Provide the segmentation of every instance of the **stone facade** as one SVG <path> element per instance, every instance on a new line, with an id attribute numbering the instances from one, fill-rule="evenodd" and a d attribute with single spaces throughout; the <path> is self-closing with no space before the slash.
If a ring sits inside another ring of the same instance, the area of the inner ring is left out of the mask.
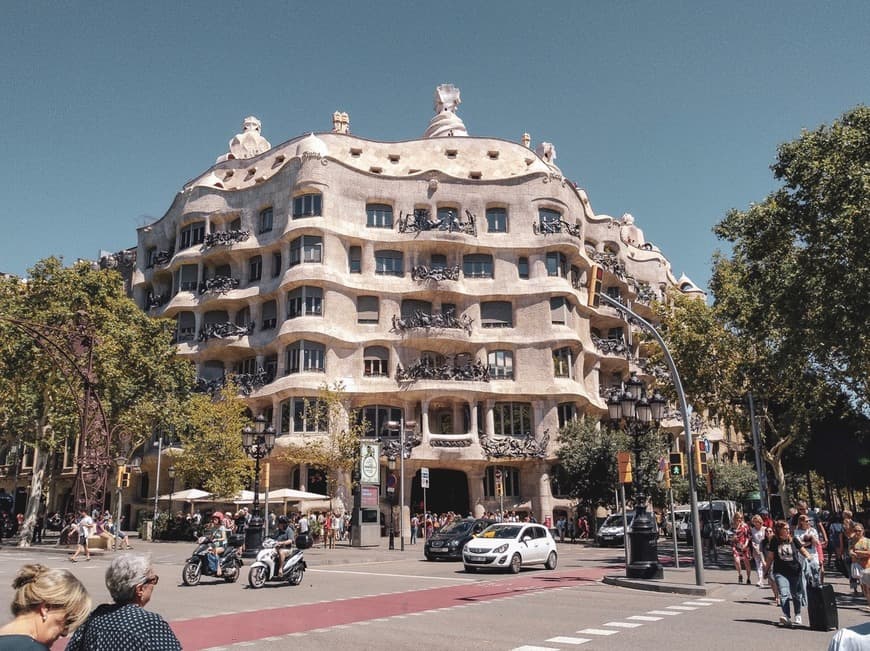
<path id="1" fill-rule="evenodd" d="M 132 289 L 135 300 L 152 315 L 176 319 L 179 352 L 195 362 L 203 389 L 217 386 L 230 372 L 239 377 L 252 413 L 265 413 L 279 433 L 278 446 L 299 437 L 318 436 L 297 412 L 300 400 L 316 397 L 322 384 L 341 380 L 350 403 L 368 416 L 373 436 L 390 437 L 385 420 L 414 421 L 411 437 L 420 440 L 405 463 L 407 504 L 420 507 L 419 469 L 426 466 L 432 472 L 427 507 L 478 514 L 501 507 L 545 518 L 570 508 L 569 500 L 554 494 L 552 478 L 559 425 L 582 414 L 605 415 L 604 396 L 636 370 L 644 378 L 642 353 L 631 329 L 612 308 L 587 305 L 588 274 L 594 263 L 604 268 L 603 290 L 631 302 L 635 310 L 652 319 L 649 303 L 669 287 L 704 296 L 687 278 L 675 279 L 663 252 L 645 240 L 629 214 L 619 219 L 594 214 L 585 192 L 565 177 L 555 163 L 555 146 L 543 142 L 533 151 L 526 133 L 521 143 L 469 135 L 457 114 L 459 90 L 445 85 L 436 92 L 436 114 L 421 140 L 379 143 L 350 134 L 348 114 L 335 113 L 333 132 L 308 134 L 263 151 L 259 120 L 246 118 L 246 130 L 212 168 L 183 187 L 163 218 L 139 230 Z M 272 466 L 272 486 L 315 489 L 306 470 Z M 506 474 L 505 496 L 496 498 L 494 469 Z"/>

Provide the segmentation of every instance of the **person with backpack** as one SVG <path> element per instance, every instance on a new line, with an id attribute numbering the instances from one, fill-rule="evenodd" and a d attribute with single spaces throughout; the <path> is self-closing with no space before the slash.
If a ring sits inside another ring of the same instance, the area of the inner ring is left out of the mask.
<path id="1" fill-rule="evenodd" d="M 813 560 L 802 543 L 791 535 L 790 526 L 786 520 L 778 520 L 774 526 L 775 537 L 769 544 L 766 559 L 766 564 L 777 586 L 780 606 L 782 611 L 778 624 L 782 626 L 802 625 L 801 607 L 807 601 L 803 578 L 803 568 L 799 557 L 803 556 L 810 564 L 812 571 L 818 571 L 818 560 Z M 794 619 L 792 619 L 790 607 L 794 606 Z"/>

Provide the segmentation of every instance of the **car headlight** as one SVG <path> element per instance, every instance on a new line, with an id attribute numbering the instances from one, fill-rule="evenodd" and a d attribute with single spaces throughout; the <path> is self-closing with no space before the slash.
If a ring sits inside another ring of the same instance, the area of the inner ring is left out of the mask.
<path id="1" fill-rule="evenodd" d="M 497 554 L 506 552 L 510 546 L 506 543 L 492 550 L 492 552 Z"/>
<path id="2" fill-rule="evenodd" d="M 456 540 L 453 540 L 449 542 L 449 546 L 452 547 L 456 547 L 458 546 L 460 541 Z"/>

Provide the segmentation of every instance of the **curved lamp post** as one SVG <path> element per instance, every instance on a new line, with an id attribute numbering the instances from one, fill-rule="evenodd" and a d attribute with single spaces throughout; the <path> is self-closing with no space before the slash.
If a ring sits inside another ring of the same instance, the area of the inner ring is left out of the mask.
<path id="1" fill-rule="evenodd" d="M 632 578 L 663 578 L 663 569 L 658 562 L 657 549 L 657 526 L 654 518 L 646 509 L 647 496 L 645 492 L 644 479 L 641 475 L 641 452 L 640 439 L 656 431 L 663 417 L 666 401 L 657 391 L 651 398 L 647 398 L 646 390 L 642 381 L 638 379 L 636 373 L 632 373 L 631 378 L 626 382 L 625 391 L 620 394 L 614 392 L 607 402 L 609 419 L 614 426 L 622 428 L 633 437 L 634 466 L 633 470 L 635 514 L 628 534 L 630 539 L 629 560 L 626 570 L 626 576 Z"/>
<path id="2" fill-rule="evenodd" d="M 262 546 L 263 534 L 263 519 L 260 513 L 259 490 L 260 460 L 269 455 L 275 444 L 276 432 L 270 423 L 267 427 L 267 419 L 261 413 L 253 421 L 253 427 L 248 425 L 241 431 L 242 445 L 246 454 L 255 460 L 253 514 L 245 532 L 245 557 L 254 557 Z"/>
<path id="3" fill-rule="evenodd" d="M 174 521 L 172 513 L 172 500 L 174 491 L 175 481 L 175 476 L 176 472 L 174 467 L 170 466 L 167 471 L 167 474 L 170 479 L 170 489 L 168 507 L 168 513 L 169 519 L 167 524 L 167 528 L 171 528 Z"/>

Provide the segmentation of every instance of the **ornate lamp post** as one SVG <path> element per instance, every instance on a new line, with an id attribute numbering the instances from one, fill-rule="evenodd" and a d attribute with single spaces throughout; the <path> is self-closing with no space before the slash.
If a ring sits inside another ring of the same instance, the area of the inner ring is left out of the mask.
<path id="1" fill-rule="evenodd" d="M 118 470 L 118 480 L 116 488 L 115 519 L 114 523 L 115 529 L 112 533 L 114 534 L 113 547 L 116 551 L 119 547 L 121 536 L 122 485 L 121 480 L 121 473 L 126 470 L 127 460 L 125 455 L 118 455 L 114 460 Z"/>
<path id="2" fill-rule="evenodd" d="M 170 479 L 170 489 L 168 507 L 168 511 L 169 519 L 167 525 L 167 529 L 171 528 L 173 523 L 172 506 L 172 502 L 174 490 L 175 482 L 175 476 L 176 472 L 174 466 L 170 466 L 167 471 L 167 474 Z"/>
<path id="3" fill-rule="evenodd" d="M 399 467 L 400 476 L 399 480 L 400 508 L 400 547 L 403 552 L 405 547 L 404 540 L 404 514 L 405 502 L 404 479 L 404 462 L 406 455 L 410 456 L 406 449 L 406 437 L 405 435 L 406 427 L 416 427 L 416 421 L 406 421 L 402 412 L 400 421 L 387 421 L 386 428 L 391 431 L 399 431 Z M 395 469 L 395 454 L 389 458 L 393 464 L 392 468 Z M 391 526 L 391 542 L 390 549 L 393 549 L 392 538 L 393 535 Z"/>
<path id="4" fill-rule="evenodd" d="M 390 477 L 388 477 L 388 485 L 387 489 L 389 498 L 390 506 L 389 539 L 388 550 L 395 550 L 395 530 L 394 526 L 395 496 L 395 486 L 390 486 L 389 482 L 393 480 L 396 463 L 395 456 L 390 456 L 388 459 L 388 468 L 390 472 Z"/>
<path id="5" fill-rule="evenodd" d="M 260 514 L 259 491 L 260 460 L 269 455 L 275 444 L 276 432 L 272 425 L 268 425 L 265 417 L 261 414 L 254 419 L 254 426 L 247 425 L 242 431 L 242 444 L 246 454 L 255 460 L 253 513 L 245 534 L 245 557 L 254 557 L 261 548 L 263 537 L 263 519 Z"/>
<path id="6" fill-rule="evenodd" d="M 630 434 L 633 442 L 634 464 L 633 468 L 635 513 L 630 529 L 630 556 L 625 575 L 631 578 L 662 578 L 664 574 L 657 555 L 657 526 L 654 518 L 646 509 L 647 496 L 645 492 L 644 479 L 641 475 L 641 455 L 640 438 L 657 430 L 663 416 L 666 400 L 657 392 L 648 400 L 643 382 L 633 373 L 621 395 L 614 393 L 607 402 L 609 417 L 614 426 L 620 427 Z"/>

